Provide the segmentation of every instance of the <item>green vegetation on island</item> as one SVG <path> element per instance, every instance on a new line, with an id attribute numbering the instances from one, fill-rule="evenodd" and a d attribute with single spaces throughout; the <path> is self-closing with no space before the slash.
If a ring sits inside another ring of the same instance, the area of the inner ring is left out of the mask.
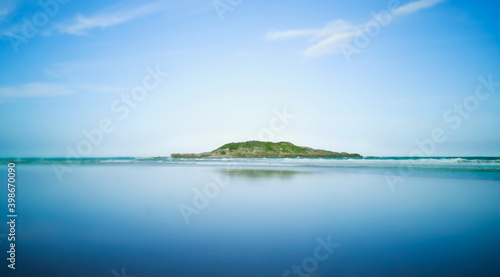
<path id="1" fill-rule="evenodd" d="M 324 150 L 297 146 L 289 142 L 275 142 L 247 141 L 248 142 L 228 143 L 210 152 L 206 152 L 198 154 L 191 153 L 185 154 L 171 154 L 171 158 L 296 158 L 298 157 L 303 158 L 362 158 L 361 154 L 341 152 L 335 152 Z"/>

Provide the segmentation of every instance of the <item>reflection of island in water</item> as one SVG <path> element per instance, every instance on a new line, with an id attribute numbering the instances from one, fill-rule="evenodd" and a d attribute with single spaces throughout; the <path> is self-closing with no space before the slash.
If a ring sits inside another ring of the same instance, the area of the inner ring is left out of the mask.
<path id="1" fill-rule="evenodd" d="M 221 170 L 221 174 L 222 173 L 231 177 L 238 177 L 254 179 L 259 178 L 267 178 L 286 179 L 290 179 L 296 176 L 301 175 L 311 174 L 314 172 L 308 171 L 282 170 L 277 170 L 255 169 L 227 169 L 225 170 Z"/>
<path id="2" fill-rule="evenodd" d="M 271 142 L 251 141 L 246 142 L 232 143 L 226 144 L 213 151 L 196 154 L 192 153 L 184 154 L 171 154 L 171 158 L 294 158 L 298 157 L 305 158 L 362 158 L 361 154 L 352 154 L 344 152 L 335 152 L 324 150 L 297 146 L 289 142 L 281 142 L 275 143 Z"/>

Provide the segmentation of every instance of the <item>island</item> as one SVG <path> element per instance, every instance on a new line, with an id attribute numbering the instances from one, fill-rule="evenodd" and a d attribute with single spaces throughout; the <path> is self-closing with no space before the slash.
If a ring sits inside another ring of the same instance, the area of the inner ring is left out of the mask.
<path id="1" fill-rule="evenodd" d="M 306 147 L 297 146 L 289 142 L 276 142 L 248 141 L 246 142 L 238 142 L 226 144 L 210 152 L 206 152 L 197 154 L 193 153 L 182 154 L 176 153 L 171 155 L 172 158 L 362 158 L 361 154 L 354 153 L 336 152 Z"/>

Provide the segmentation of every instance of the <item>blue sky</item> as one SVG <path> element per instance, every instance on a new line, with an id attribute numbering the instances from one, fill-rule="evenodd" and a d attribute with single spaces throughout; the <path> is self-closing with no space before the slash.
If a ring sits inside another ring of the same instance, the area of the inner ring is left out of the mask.
<path id="1" fill-rule="evenodd" d="M 207 1 L 43 1 L 45 8 L 36 1 L 6 1 L 0 5 L 0 157 L 16 157 L 67 156 L 70 150 L 81 150 L 82 156 L 147 156 L 168 155 L 174 152 L 206 152 L 228 142 L 258 138 L 338 151 L 356 152 L 365 155 L 406 155 L 419 150 L 422 154 L 454 156 L 467 155 L 500 156 L 500 86 L 483 86 L 478 77 L 500 82 L 500 26 L 497 1 L 418 0 L 414 1 L 359 0 L 353 1 L 246 1 L 229 0 Z M 160 71 L 161 82 L 129 107 L 124 100 L 147 78 L 151 81 L 150 71 Z M 90 139 L 85 134 L 99 127 L 104 119 L 108 132 Z M 441 132 L 439 141 L 431 142 L 435 131 Z M 283 121 L 278 114 L 288 114 Z"/>

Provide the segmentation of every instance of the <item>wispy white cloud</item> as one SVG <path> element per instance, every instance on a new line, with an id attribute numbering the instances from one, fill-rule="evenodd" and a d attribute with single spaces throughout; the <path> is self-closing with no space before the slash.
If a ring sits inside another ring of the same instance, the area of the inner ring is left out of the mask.
<path id="1" fill-rule="evenodd" d="M 359 33 L 359 28 L 341 19 L 337 19 L 327 24 L 322 28 L 318 29 L 296 30 L 291 30 L 280 32 L 269 32 L 266 37 L 270 40 L 289 39 L 303 37 L 308 37 L 308 41 L 313 45 L 304 51 L 304 53 L 307 57 L 318 56 L 335 53 L 340 50 L 339 47 L 334 47 L 342 43 L 347 42 L 353 37 Z"/>
<path id="2" fill-rule="evenodd" d="M 361 33 L 361 30 L 358 28 L 345 22 L 339 22 L 342 20 L 336 20 L 336 21 L 329 23 L 327 27 L 322 31 L 321 35 L 317 37 L 312 39 L 313 45 L 306 49 L 304 53 L 306 57 L 321 56 L 340 52 L 340 44 L 348 42 L 354 37 Z"/>
<path id="3" fill-rule="evenodd" d="M 122 87 L 118 87 L 102 85 L 92 85 L 84 84 L 86 85 L 75 84 L 69 85 L 53 83 L 29 83 L 25 84 L 11 86 L 4 86 L 0 87 L 0 98 L 13 98 L 36 97 L 51 97 L 68 95 L 75 94 L 81 92 L 122 92 L 127 90 Z"/>
<path id="4" fill-rule="evenodd" d="M 398 16 L 411 14 L 419 11 L 423 9 L 430 8 L 444 1 L 445 0 L 422 0 L 418 1 L 415 1 L 402 6 L 397 8 L 392 13 Z"/>
<path id="5" fill-rule="evenodd" d="M 99 28 L 103 29 L 112 26 L 122 24 L 140 17 L 157 12 L 161 11 L 168 7 L 163 4 L 156 3 L 138 7 L 102 12 L 89 16 L 78 15 L 74 22 L 57 26 L 58 32 L 76 35 L 84 35 L 89 29 Z"/>
<path id="6" fill-rule="evenodd" d="M 176 9 L 187 6 L 191 7 L 197 4 L 198 0 L 187 0 L 180 2 L 167 2 L 161 1 L 147 4 L 140 6 L 133 6 L 120 4 L 109 7 L 90 15 L 86 15 L 78 14 L 71 20 L 60 23 L 55 23 L 45 28 L 40 29 L 40 35 L 49 36 L 59 33 L 75 35 L 84 35 L 92 29 L 98 28 L 102 29 L 126 23 L 133 20 L 155 13 L 161 12 L 170 9 Z M 24 25 L 18 22 L 17 24 L 4 24 L 0 25 L 0 38 L 7 38 L 18 37 Z M 2 0 L 0 3 L 0 24 L 9 15 L 20 5 L 19 1 L 13 0 Z"/>
<path id="7" fill-rule="evenodd" d="M 302 29 L 268 32 L 266 36 L 268 40 L 291 39 L 305 37 L 311 45 L 303 52 L 306 57 L 313 57 L 339 53 L 341 52 L 341 45 L 348 43 L 355 37 L 361 34 L 365 25 L 373 20 L 367 22 L 361 25 L 355 25 L 341 19 L 337 19 L 326 24 L 323 28 L 313 29 Z M 427 8 L 430 8 L 444 1 L 445 0 L 417 0 L 396 8 L 391 11 L 392 20 L 397 17 L 408 15 Z"/>
<path id="8" fill-rule="evenodd" d="M 76 91 L 63 85 L 48 83 L 30 83 L 16 86 L 8 86 L 0 87 L 0 97 L 43 97 L 58 96 L 72 94 Z"/>

